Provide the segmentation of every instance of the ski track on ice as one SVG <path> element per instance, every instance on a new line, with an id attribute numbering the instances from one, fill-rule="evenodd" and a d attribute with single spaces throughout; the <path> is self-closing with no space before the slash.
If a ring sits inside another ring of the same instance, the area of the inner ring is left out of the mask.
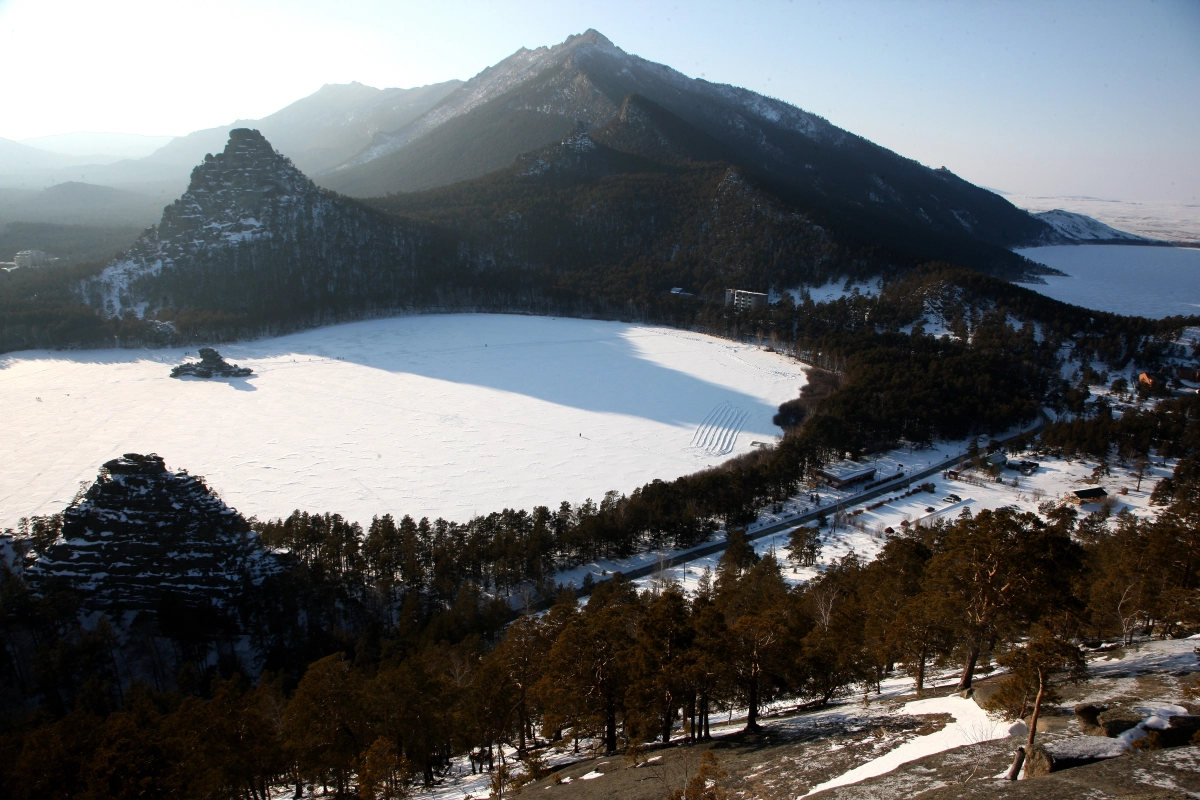
<path id="1" fill-rule="evenodd" d="M 737 437 L 750 414 L 725 401 L 712 410 L 697 428 L 692 439 L 692 446 L 700 449 L 706 454 L 712 456 L 720 456 L 729 454 L 734 450 Z"/>

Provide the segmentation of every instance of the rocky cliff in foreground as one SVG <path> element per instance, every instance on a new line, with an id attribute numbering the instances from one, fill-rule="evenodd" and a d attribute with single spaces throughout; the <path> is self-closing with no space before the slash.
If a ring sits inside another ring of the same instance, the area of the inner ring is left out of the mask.
<path id="1" fill-rule="evenodd" d="M 222 607 L 234 601 L 282 567 L 276 556 L 261 545 L 243 517 L 219 499 L 200 477 L 168 470 L 158 455 L 127 454 L 106 463 L 92 486 L 63 513 L 62 535 L 26 570 L 26 577 L 35 589 L 57 580 L 79 593 L 84 608 L 117 616 L 124 611 L 155 611 L 168 595 L 191 606 Z"/>

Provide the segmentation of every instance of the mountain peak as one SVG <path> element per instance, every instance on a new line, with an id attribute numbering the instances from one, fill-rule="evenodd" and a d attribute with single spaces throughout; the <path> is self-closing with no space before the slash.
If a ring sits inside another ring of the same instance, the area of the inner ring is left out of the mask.
<path id="1" fill-rule="evenodd" d="M 159 225 L 141 237 L 131 250 L 111 263 L 94 281 L 102 296 L 91 300 L 108 314 L 119 314 L 132 309 L 144 314 L 145 306 L 130 302 L 129 286 L 139 278 L 154 275 L 199 251 L 233 247 L 275 236 L 272 226 L 291 217 L 297 206 L 318 201 L 322 192 L 270 143 L 257 129 L 238 128 L 231 130 L 223 152 L 206 155 L 204 161 L 193 169 L 187 191 L 164 211 Z"/>
<path id="2" fill-rule="evenodd" d="M 224 151 L 225 155 L 247 154 L 252 153 L 264 155 L 276 156 L 275 150 L 264 136 L 257 129 L 243 128 L 235 128 L 229 131 L 229 137 Z"/>
<path id="3" fill-rule="evenodd" d="M 109 317 L 131 313 L 142 318 L 148 311 L 185 308 L 210 310 L 233 303 L 237 314 L 254 314 L 256 319 L 276 313 L 289 319 L 296 301 L 320 307 L 332 296 L 361 295 L 399 307 L 412 302 L 416 272 L 430 263 L 424 239 L 411 228 L 318 188 L 256 129 L 233 129 L 222 153 L 210 154 L 193 170 L 188 190 L 164 211 L 159 225 L 145 232 L 132 247 L 78 289 L 82 299 Z M 390 296 L 382 294 L 381 285 L 403 264 L 411 280 L 393 284 Z"/>
<path id="4" fill-rule="evenodd" d="M 589 44 L 614 49 L 618 49 L 610 40 L 598 31 L 593 28 L 589 28 L 583 33 L 569 36 L 563 43 L 563 45 L 579 46 Z"/>

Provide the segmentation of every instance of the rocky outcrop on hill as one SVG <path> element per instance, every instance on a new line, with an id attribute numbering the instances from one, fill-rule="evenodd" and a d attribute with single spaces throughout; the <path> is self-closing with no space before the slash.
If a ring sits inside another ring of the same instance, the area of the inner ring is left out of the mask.
<path id="1" fill-rule="evenodd" d="M 165 210 L 159 224 L 142 235 L 133 248 L 109 264 L 98 277 L 82 285 L 82 299 L 111 317 L 133 313 L 139 316 L 167 307 L 261 319 L 291 319 L 338 308 L 395 308 L 411 302 L 422 272 L 438 267 L 438 259 L 428 251 L 429 234 L 421 224 L 392 219 L 317 187 L 256 130 L 234 129 L 222 154 L 210 155 L 193 170 L 188 191 Z"/>
<path id="2" fill-rule="evenodd" d="M 193 606 L 223 607 L 283 568 L 276 555 L 262 546 L 242 515 L 222 502 L 200 477 L 168 470 L 160 456 L 131 453 L 105 463 L 93 485 L 63 513 L 62 535 L 26 571 L 26 578 L 36 590 L 59 580 L 80 594 L 84 609 L 109 613 L 158 609 L 166 596 Z"/>
<path id="3" fill-rule="evenodd" d="M 199 353 L 202 361 L 183 363 L 172 368 L 170 376 L 174 378 L 189 376 L 202 378 L 225 377 L 247 377 L 253 374 L 253 370 L 249 368 L 227 363 L 214 348 L 200 348 Z"/>

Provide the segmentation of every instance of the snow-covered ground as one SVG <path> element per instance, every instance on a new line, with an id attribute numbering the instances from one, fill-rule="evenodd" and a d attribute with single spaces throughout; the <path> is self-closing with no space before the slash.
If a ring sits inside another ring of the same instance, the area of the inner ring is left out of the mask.
<path id="1" fill-rule="evenodd" d="M 803 301 L 804 294 L 808 295 L 814 303 L 823 303 L 857 294 L 865 296 L 876 296 L 880 290 L 880 281 L 858 281 L 834 280 L 819 286 L 804 286 L 787 290 L 797 304 Z M 776 298 L 772 296 L 772 303 Z"/>
<path id="2" fill-rule="evenodd" d="M 204 476 L 231 506 L 260 517 L 285 515 L 296 509 L 337 512 L 364 523 L 383 512 L 464 520 L 477 513 L 601 497 L 608 490 L 629 491 L 655 478 L 673 479 L 750 450 L 755 442 L 773 442 L 780 432 L 770 421 L 780 403 L 796 396 L 805 379 L 799 362 L 752 346 L 672 329 L 606 322 L 499 315 L 444 315 L 395 318 L 328 327 L 286 337 L 218 347 L 228 361 L 255 369 L 252 378 L 223 380 L 170 379 L 170 366 L 196 357 L 180 350 L 30 351 L 0 357 L 0 443 L 0 527 L 13 525 L 19 516 L 60 512 L 102 463 L 125 452 L 158 452 L 170 466 Z"/>
<path id="3" fill-rule="evenodd" d="M 1145 238 L 1112 227 L 1085 215 L 1061 209 L 1048 210 L 1034 215 L 1051 226 L 1070 240 L 1082 241 L 1113 240 L 1136 242 Z"/>
<path id="4" fill-rule="evenodd" d="M 1200 314 L 1200 249 L 1127 245 L 1067 245 L 1017 250 L 1019 254 L 1064 272 L 1070 277 L 1045 276 L 1046 285 L 1030 285 L 1032 289 L 1055 299 L 1092 309 L 1151 318 Z"/>
<path id="5" fill-rule="evenodd" d="M 897 533 L 908 525 L 932 519 L 944 513 L 951 520 L 967 508 L 973 515 L 984 509 L 1010 508 L 1036 514 L 1044 501 L 1061 501 L 1080 489 L 1099 487 L 1107 491 L 1112 515 L 1125 511 L 1146 519 L 1159 512 L 1149 506 L 1150 495 L 1157 482 L 1172 473 L 1175 462 L 1151 461 L 1144 474 L 1139 487 L 1134 464 L 1109 464 L 1110 474 L 1092 477 L 1098 464 L 1091 460 L 1042 457 L 1028 454 L 1014 458 L 1039 462 L 1040 468 L 1030 476 L 1006 469 L 1001 472 L 1002 483 L 983 473 L 968 472 L 957 480 L 937 474 L 911 483 L 933 485 L 934 492 L 918 491 L 909 494 L 908 482 L 900 481 L 889 491 L 869 500 L 860 500 L 855 493 L 833 493 L 826 487 L 815 490 L 821 499 L 820 507 L 828 511 L 829 523 L 821 529 L 822 549 L 816 566 L 804 566 L 790 557 L 787 549 L 790 529 L 768 535 L 751 542 L 760 556 L 772 552 L 781 563 L 786 581 L 793 585 L 810 580 L 827 567 L 852 552 L 867 560 L 873 559 L 889 538 L 888 527 Z M 706 569 L 714 576 L 722 553 L 714 553 L 664 570 L 659 574 L 634 581 L 642 589 L 664 579 L 678 583 L 685 590 L 694 591 Z M 612 572 L 648 565 L 674 552 L 640 554 L 629 559 L 598 561 L 561 574 L 557 580 L 579 584 L 587 571 L 597 580 Z M 880 473 L 891 473 L 890 465 L 902 461 L 914 473 L 963 451 L 963 443 L 943 443 L 936 448 L 911 454 L 900 450 L 879 457 L 889 468 Z M 785 509 L 810 510 L 816 506 L 803 494 L 785 504 Z M 786 513 L 764 512 L 760 517 L 764 526 L 786 518 Z M 1101 509 L 1099 502 L 1080 506 L 1081 516 Z M 834 511 L 840 506 L 844 514 L 835 520 Z M 753 525 L 747 532 L 754 535 Z"/>
<path id="6" fill-rule="evenodd" d="M 953 722 L 938 731 L 911 739 L 882 755 L 810 789 L 808 795 L 838 786 L 851 785 L 875 776 L 886 774 L 901 765 L 926 756 L 952 749 L 1028 732 L 1024 723 L 1005 720 L 988 714 L 972 700 L 955 695 L 942 697 L 933 697 L 906 703 L 893 713 L 918 715 L 947 713 L 953 717 Z"/>

